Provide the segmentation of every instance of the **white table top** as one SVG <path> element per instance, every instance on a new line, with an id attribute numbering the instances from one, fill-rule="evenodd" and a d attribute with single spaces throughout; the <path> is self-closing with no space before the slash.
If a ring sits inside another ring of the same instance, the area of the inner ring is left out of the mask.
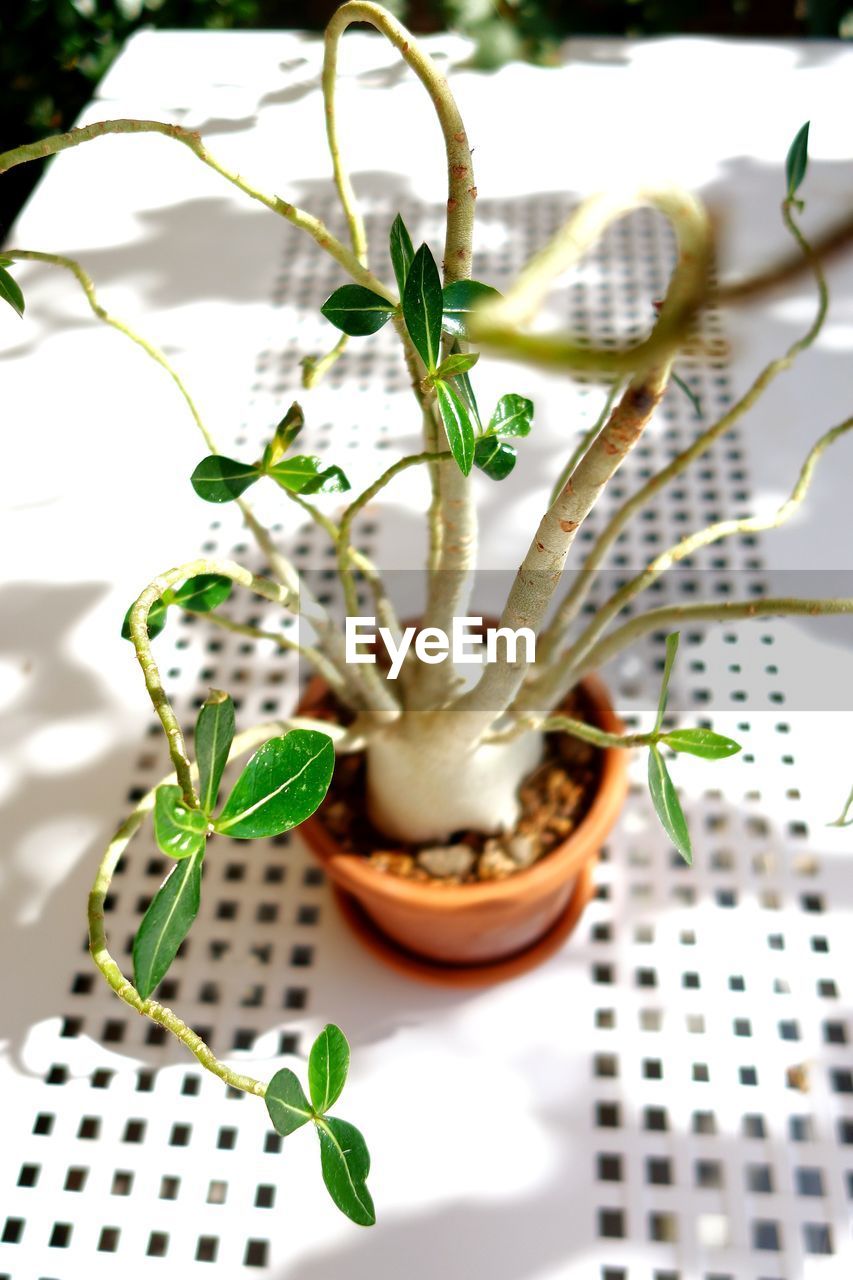
<path id="1" fill-rule="evenodd" d="M 243 914 L 272 898 L 281 909 L 271 968 L 250 951 L 257 934 L 200 917 L 197 947 L 178 968 L 186 1016 L 213 1029 L 220 1054 L 243 1026 L 256 1037 L 234 1060 L 268 1076 L 285 1063 L 279 1033 L 298 1035 L 300 1055 L 324 1021 L 340 1021 L 355 1049 L 346 1110 L 370 1143 L 379 1226 L 359 1233 L 327 1201 L 309 1136 L 295 1135 L 282 1156 L 263 1154 L 264 1109 L 205 1080 L 197 1098 L 180 1093 L 193 1064 L 169 1047 L 155 1047 L 106 990 L 70 996 L 72 974 L 89 972 L 81 947 L 86 887 L 130 786 L 162 772 L 138 669 L 116 631 L 126 605 L 153 575 L 214 539 L 225 553 L 241 538 L 236 521 L 195 501 L 186 478 L 204 451 L 169 380 L 137 350 L 90 318 L 74 283 L 39 265 L 16 270 L 29 302 L 25 321 L 0 311 L 4 411 L 0 695 L 5 727 L 0 796 L 7 810 L 0 856 L 3 1079 L 0 1215 L 22 1222 L 20 1243 L 0 1243 L 0 1277 L 161 1275 L 164 1261 L 147 1255 L 151 1230 L 169 1235 L 166 1257 L 188 1275 L 243 1273 L 247 1239 L 265 1243 L 266 1274 L 294 1280 L 491 1276 L 492 1280 L 830 1279 L 851 1274 L 850 1151 L 837 1126 L 850 1115 L 850 1045 L 828 1040 L 827 1022 L 850 1037 L 850 833 L 827 830 L 851 782 L 850 627 L 773 626 L 777 678 L 756 630 L 733 650 L 712 637 L 680 669 L 676 693 L 684 718 L 704 714 L 745 741 L 751 757 L 714 768 L 686 760 L 681 775 L 698 852 L 694 872 L 676 869 L 642 794 L 634 795 L 599 877 L 606 891 L 563 952 L 537 972 L 496 989 L 458 994 L 413 985 L 376 965 L 342 929 L 324 889 L 300 883 L 305 857 L 297 842 L 262 859 L 288 873 L 272 890 L 248 857 Z M 480 205 L 479 262 L 498 276 L 520 251 L 506 248 L 509 226 L 541 243 L 548 217 L 598 188 L 665 176 L 699 190 L 720 214 L 724 276 L 773 260 L 786 245 L 777 214 L 785 149 L 804 118 L 813 120 L 805 227 L 820 228 L 853 200 L 848 122 L 853 51 L 837 45 L 686 39 L 568 42 L 561 69 L 512 66 L 490 76 L 460 68 L 465 42 L 434 36 L 428 47 L 447 62 L 475 149 Z M 356 483 L 374 475 L 381 427 L 391 424 L 383 465 L 412 443 L 413 414 L 395 384 L 360 377 L 388 370 L 391 341 L 351 350 L 342 391 L 329 383 L 302 397 L 296 358 L 329 341 L 316 306 L 340 278 L 291 230 L 161 137 L 108 138 L 56 159 L 8 242 L 81 258 L 109 308 L 161 345 L 183 372 L 222 447 L 267 429 L 276 406 L 300 394 L 312 430 L 334 421 L 336 445 Z M 132 39 L 82 118 L 156 117 L 199 129 L 215 155 L 266 189 L 324 215 L 333 208 L 318 80 L 320 42 L 294 33 L 146 33 Z M 815 348 L 767 394 L 711 480 L 688 488 L 689 513 L 730 507 L 739 486 L 757 510 L 781 500 L 812 438 L 850 413 L 853 257 L 831 263 L 832 315 Z M 354 32 L 345 39 L 341 96 L 350 169 L 380 232 L 403 204 L 433 238 L 443 185 L 443 150 L 420 89 L 382 42 Z M 506 489 L 482 491 L 485 565 L 513 568 L 554 467 L 593 403 L 548 377 L 490 365 L 482 384 L 503 392 L 508 376 L 537 400 L 539 427 Z M 796 570 L 804 594 L 823 594 L 818 570 L 853 568 L 846 522 L 853 440 L 844 440 L 817 476 L 807 509 L 791 527 L 733 554 L 727 570 L 739 583 Z M 724 377 L 735 394 L 810 321 L 813 294 L 805 277 L 785 296 L 769 295 L 722 318 L 732 357 Z M 414 478 L 397 489 L 376 521 L 376 554 L 397 568 L 411 564 L 417 548 L 411 511 L 424 495 Z M 194 631 L 177 631 L 173 685 L 186 715 L 206 658 Z M 654 688 L 651 649 L 615 673 L 622 707 L 647 707 Z M 135 897 L 149 891 L 141 846 L 117 891 L 116 935 L 132 929 Z M 283 971 L 294 940 L 316 948 L 308 973 Z M 594 300 L 614 263 L 598 258 L 581 274 Z M 305 896 L 322 907 L 311 935 L 290 922 Z M 282 990 L 298 982 L 311 994 L 305 1011 L 282 1010 Z M 225 935 L 234 949 L 223 976 L 203 949 Z M 208 977 L 222 977 L 222 1002 L 211 1008 L 192 995 Z M 146 1142 L 130 1147 L 121 1137 L 129 1115 L 148 1120 Z M 670 1159 L 673 1185 L 650 1184 L 647 1159 Z M 596 1179 L 597 1156 L 621 1157 L 621 1181 Z M 787 1088 L 786 1068 L 808 1063 L 810 1093 Z M 67 1167 L 91 1169 L 84 1193 L 63 1190 Z M 620 1104 L 620 1128 L 597 1127 L 595 1106 Z M 247 717 L 270 693 L 259 677 L 244 691 Z M 622 1213 L 622 1238 L 599 1235 L 602 1211 Z M 22 1162 L 41 1165 L 38 1189 L 15 1187 Z M 176 1118 L 194 1125 L 188 1149 L 168 1143 Z M 136 1174 L 132 1197 L 111 1194 L 115 1170 Z M 745 1139 L 743 1115 L 762 1113 L 767 1136 Z M 136 1091 L 137 1068 L 159 1068 L 153 1094 Z M 67 1250 L 49 1247 L 54 1222 L 73 1226 Z M 199 1236 L 217 1239 L 216 1264 L 196 1260 Z M 80 1115 L 101 1120 L 97 1143 L 77 1136 Z M 256 1184 L 276 1187 L 276 1208 L 254 1207 Z M 31 1133 L 36 1112 L 56 1115 L 51 1138 Z M 665 427 L 692 428 L 683 404 L 652 443 L 662 451 Z M 110 1018 L 127 1024 L 123 1044 L 102 1043 Z M 102 1227 L 120 1229 L 116 1252 L 97 1251 Z M 695 1132 L 696 1112 L 715 1112 L 717 1135 Z M 648 1108 L 668 1108 L 667 1131 L 648 1130 Z M 234 1151 L 216 1148 L 220 1125 L 238 1129 Z M 810 1117 L 811 1137 L 792 1142 L 792 1117 Z M 162 1176 L 182 1178 L 177 1200 L 160 1197 Z M 229 1183 L 224 1204 L 208 1203 L 210 1179 Z M 659 519 L 674 536 L 683 531 L 666 499 Z M 754 1165 L 768 1166 L 774 1191 L 760 1193 Z M 266 987 L 259 1007 L 239 1003 L 254 983 Z M 93 1070 L 115 1071 L 108 1089 L 92 1089 Z M 643 1074 L 647 1060 L 663 1062 L 663 1082 Z M 66 1069 L 61 1089 L 44 1080 L 53 1065 Z M 595 964 L 612 965 L 613 983 L 596 982 Z M 801 1039 L 780 1039 L 780 1022 L 796 1023 Z M 829 1226 L 832 1253 L 810 1250 Z M 752 1024 L 748 1040 L 731 1029 L 737 1016 Z M 783 712 L 769 698 L 779 686 L 790 696 Z M 602 1026 L 601 1009 L 615 1010 L 616 1031 Z M 662 253 L 656 231 L 641 252 Z M 631 562 L 649 549 L 632 539 Z"/>

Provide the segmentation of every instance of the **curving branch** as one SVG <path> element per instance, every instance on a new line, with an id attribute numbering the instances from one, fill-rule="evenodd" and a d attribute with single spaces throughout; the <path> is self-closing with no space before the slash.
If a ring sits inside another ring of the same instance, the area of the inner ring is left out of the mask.
<path id="1" fill-rule="evenodd" d="M 611 373 L 635 373 L 669 360 L 686 337 L 690 323 L 707 296 L 713 237 L 707 212 L 696 197 L 678 188 L 641 189 L 626 196 L 600 194 L 584 201 L 552 239 L 530 262 L 504 297 L 485 303 L 472 318 L 470 326 L 473 341 L 498 355 L 552 368 Z M 524 333 L 521 328 L 535 317 L 555 280 L 577 264 L 612 222 L 640 207 L 652 207 L 668 218 L 675 232 L 678 246 L 677 262 L 653 329 L 645 340 L 623 349 L 589 347 L 568 335 Z"/>
<path id="2" fill-rule="evenodd" d="M 590 651 L 613 619 L 639 594 L 675 565 L 700 549 L 732 536 L 766 531 L 780 527 L 790 519 L 802 505 L 807 495 L 815 470 L 822 455 L 833 443 L 853 429 L 853 416 L 824 433 L 813 446 L 805 460 L 789 497 L 774 511 L 765 516 L 754 516 L 720 521 L 687 536 L 652 560 L 643 570 L 630 579 L 601 606 L 582 633 L 550 670 L 538 678 L 527 697 L 523 693 L 519 701 L 519 708 L 535 700 L 537 705 L 553 706 L 576 682 L 578 672 Z"/>
<path id="3" fill-rule="evenodd" d="M 592 586 L 593 575 L 625 527 L 671 481 L 702 455 L 752 408 L 775 378 L 790 368 L 798 356 L 813 344 L 823 325 L 828 307 L 828 290 L 821 266 L 793 219 L 787 200 L 782 207 L 783 220 L 812 269 L 818 292 L 818 303 L 815 316 L 806 333 L 792 344 L 784 355 L 771 361 L 761 372 L 744 395 L 715 423 L 697 436 L 695 440 L 621 505 L 607 523 L 587 554 L 582 573 L 567 594 L 552 622 L 543 634 L 540 654 L 543 665 L 548 663 L 561 645 L 569 627 L 582 608 Z"/>
<path id="4" fill-rule="evenodd" d="M 588 652 L 578 670 L 578 677 L 600 667 L 623 649 L 650 631 L 668 629 L 699 621 L 725 622 L 746 619 L 759 619 L 773 617 L 815 616 L 853 614 L 853 598 L 833 598 L 811 599 L 772 597 L 748 602 L 700 602 L 674 606 L 662 606 L 632 618 L 602 640 Z"/>
<path id="5" fill-rule="evenodd" d="M 157 121 L 130 119 L 118 119 L 93 123 L 0 153 L 0 174 L 23 163 L 49 157 L 105 135 L 122 134 L 156 133 L 182 143 L 205 164 L 242 192 L 309 234 L 322 249 L 335 259 L 354 280 L 392 300 L 394 295 L 362 265 L 351 251 L 337 239 L 319 219 L 276 196 L 271 196 L 256 188 L 218 162 L 203 144 L 199 133 L 176 125 Z"/>
<path id="6" fill-rule="evenodd" d="M 639 440 L 665 390 L 669 375 L 669 363 L 633 377 L 611 416 L 542 519 L 514 581 L 499 626 L 515 630 L 526 626 L 538 635 L 579 528 L 596 503 L 605 486 Z M 459 700 L 457 707 L 473 713 L 472 724 L 480 723 L 481 732 L 510 705 L 518 692 L 529 666 L 519 655 L 512 661 L 506 649 L 503 658 L 488 665 L 476 686 Z"/>

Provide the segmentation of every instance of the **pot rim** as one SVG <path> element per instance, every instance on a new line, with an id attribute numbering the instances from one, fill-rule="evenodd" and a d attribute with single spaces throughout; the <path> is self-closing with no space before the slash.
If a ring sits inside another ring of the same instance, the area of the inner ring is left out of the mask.
<path id="1" fill-rule="evenodd" d="M 330 875 L 343 890 L 360 896 L 366 892 L 406 903 L 418 899 L 418 910 L 444 915 L 517 898 L 520 894 L 538 896 L 567 881 L 588 859 L 596 857 L 613 824 L 615 812 L 621 808 L 627 793 L 628 752 L 623 748 L 604 747 L 601 774 L 592 803 L 577 828 L 562 842 L 533 865 L 503 879 L 469 884 L 427 884 L 380 871 L 359 855 L 340 851 L 336 840 L 315 813 L 297 829 L 321 858 Z M 599 727 L 614 734 L 625 728 L 612 709 L 605 683 L 592 673 L 579 682 L 592 707 L 594 718 Z M 325 683 L 314 677 L 299 708 L 316 701 Z"/>

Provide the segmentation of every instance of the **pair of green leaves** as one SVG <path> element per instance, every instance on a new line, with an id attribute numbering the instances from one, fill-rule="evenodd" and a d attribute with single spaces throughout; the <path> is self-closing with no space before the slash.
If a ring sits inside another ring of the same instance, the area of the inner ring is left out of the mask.
<path id="1" fill-rule="evenodd" d="M 648 785 L 656 813 L 666 833 L 686 863 L 690 865 L 693 860 L 692 844 L 685 816 L 676 790 L 670 776 L 659 744 L 665 745 L 677 753 L 686 753 L 712 760 L 727 758 L 741 750 L 740 745 L 728 738 L 704 728 L 687 728 L 674 730 L 664 733 L 660 732 L 667 705 L 669 686 L 680 639 L 679 632 L 667 636 L 665 661 L 656 719 L 650 746 L 648 768 Z"/>
<path id="2" fill-rule="evenodd" d="M 14 264 L 10 258 L 0 257 L 0 299 L 6 302 L 22 317 L 24 313 L 25 305 L 23 294 L 18 284 L 5 268 Z"/>
<path id="3" fill-rule="evenodd" d="M 266 1089 L 265 1102 L 272 1122 L 277 1132 L 286 1137 L 309 1122 L 313 1122 L 319 1139 L 323 1180 L 333 1201 L 344 1214 L 357 1224 L 367 1226 L 375 1224 L 375 1210 L 366 1182 L 370 1167 L 370 1158 L 363 1136 L 352 1124 L 326 1114 L 340 1096 L 347 1077 L 350 1055 L 348 1042 L 338 1027 L 330 1024 L 325 1027 L 312 1046 L 308 1064 L 309 1102 L 295 1073 L 286 1067 L 275 1074 Z"/>
<path id="4" fill-rule="evenodd" d="M 166 974 L 199 909 L 203 858 L 209 836 L 217 832 L 237 839 L 272 837 L 294 828 L 314 812 L 326 794 L 334 767 L 334 747 L 328 735 L 311 730 L 296 729 L 264 743 L 243 769 L 218 816 L 214 818 L 222 776 L 233 741 L 235 722 L 233 703 L 226 693 L 213 690 L 199 712 L 194 736 L 199 775 L 198 805 L 188 805 L 180 787 L 171 783 L 156 789 L 153 825 L 158 848 L 177 862 L 148 907 L 133 942 L 134 986 L 146 1000 Z"/>
<path id="5" fill-rule="evenodd" d="M 277 427 L 260 460 L 250 465 L 218 454 L 205 457 L 192 472 L 191 482 L 196 494 L 205 501 L 216 503 L 228 502 L 237 499 L 256 481 L 265 476 L 270 478 L 286 491 L 304 496 L 348 491 L 351 486 L 343 470 L 337 466 L 323 467 L 319 458 L 313 455 L 288 455 L 288 451 L 304 425 L 304 417 L 300 406 L 295 401 Z"/>
<path id="6" fill-rule="evenodd" d="M 229 598 L 233 585 L 231 579 L 218 574 L 202 574 L 190 578 L 176 588 L 168 589 L 151 607 L 148 614 L 148 639 L 154 639 L 165 627 L 169 605 L 177 605 L 190 612 L 201 613 L 211 612 Z M 121 637 L 127 640 L 131 640 L 130 623 L 131 605 L 126 612 L 121 629 Z"/>

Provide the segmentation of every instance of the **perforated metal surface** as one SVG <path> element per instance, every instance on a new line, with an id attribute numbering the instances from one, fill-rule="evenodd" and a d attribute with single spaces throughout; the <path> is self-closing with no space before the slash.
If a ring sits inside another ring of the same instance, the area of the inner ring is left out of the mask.
<path id="1" fill-rule="evenodd" d="M 335 1219 L 320 1189 L 315 1152 L 270 1133 L 263 1107 L 207 1078 L 163 1033 L 123 1008 L 92 972 L 83 941 L 63 947 L 78 926 L 57 930 L 59 958 L 42 956 L 51 1008 L 16 1046 L 5 1074 L 9 1138 L 0 1154 L 0 1276 L 21 1280 L 71 1280 L 81 1275 L 242 1274 L 245 1269 L 301 1280 L 488 1275 L 499 1280 L 836 1280 L 851 1274 L 850 1199 L 853 1194 L 853 1063 L 850 1046 L 849 839 L 823 826 L 831 816 L 816 770 L 815 731 L 839 736 L 836 720 L 786 708 L 787 672 L 820 650 L 795 627 L 762 623 L 685 632 L 669 715 L 681 723 L 706 723 L 741 740 L 744 754 L 716 767 L 681 757 L 676 768 L 697 853 L 690 871 L 671 850 L 651 815 L 638 760 L 628 807 L 598 870 L 598 895 L 566 950 L 539 972 L 477 996 L 420 989 L 381 969 L 342 933 L 327 889 L 296 836 L 255 847 L 220 840 L 206 867 L 201 915 L 162 992 L 220 1055 L 264 1076 L 303 1053 L 322 1022 L 339 1020 L 354 1043 L 354 1076 L 346 1111 L 370 1139 L 380 1225 L 364 1234 Z M 352 346 L 311 402 L 305 446 L 341 461 L 357 487 L 413 443 L 417 427 L 391 333 Z M 600 388 L 560 389 L 520 370 L 484 371 L 485 386 L 533 393 L 541 421 L 505 487 L 483 487 L 485 567 L 511 568 L 556 464 L 599 407 Z M 292 709 L 299 677 L 292 658 L 184 617 L 158 641 L 162 669 L 185 727 L 209 684 L 231 690 L 243 725 Z M 340 278 L 294 231 L 281 232 L 267 348 L 259 354 L 246 418 L 230 446 L 249 451 L 298 390 L 298 360 L 329 340 L 316 309 Z M 554 306 L 600 341 L 641 329 L 668 276 L 672 245 L 663 221 L 642 212 L 612 230 Z M 603 588 L 693 527 L 753 507 L 753 464 L 738 430 L 727 436 L 621 540 Z M 570 210 L 567 197 L 481 199 L 478 274 L 500 285 Z M 649 603 L 715 594 L 758 598 L 767 590 L 763 539 L 733 538 L 682 569 Z M 702 428 L 687 400 L 675 390 L 581 536 L 587 542 L 615 504 Z M 408 476 L 357 528 L 360 545 L 394 568 L 410 565 L 419 551 L 410 510 L 423 502 L 422 481 Z M 164 865 L 144 834 L 118 870 L 106 917 L 115 955 L 127 963 L 131 938 Z M 628 725 L 638 724 L 655 699 L 665 637 L 652 636 L 607 673 Z M 708 359 L 681 367 L 712 421 L 732 400 L 723 320 L 712 312 L 703 323 Z M 118 814 L 165 771 L 158 727 L 138 745 L 124 788 L 102 798 Z M 393 206 L 375 196 L 369 228 L 377 249 L 398 206 L 414 231 L 436 240 L 439 211 L 395 195 Z M 333 577 L 322 535 L 287 516 L 281 532 L 299 565 Z M 200 550 L 259 562 L 228 513 L 211 523 Z M 239 598 L 232 616 L 280 626 L 272 610 Z M 338 226 L 328 193 L 313 194 L 311 209 Z"/>

